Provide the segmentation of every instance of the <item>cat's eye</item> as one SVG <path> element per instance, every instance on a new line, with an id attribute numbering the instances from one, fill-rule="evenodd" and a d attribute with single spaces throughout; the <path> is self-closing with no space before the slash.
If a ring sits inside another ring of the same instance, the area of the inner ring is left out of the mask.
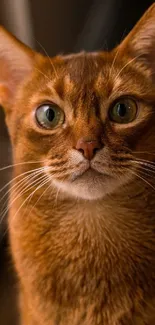
<path id="1" fill-rule="evenodd" d="M 110 108 L 109 115 L 110 118 L 113 122 L 123 124 L 132 122 L 136 117 L 137 113 L 137 105 L 135 101 L 133 99 L 129 98 L 123 98 L 119 100 Z"/>
<path id="2" fill-rule="evenodd" d="M 63 124 L 65 116 L 64 117 L 64 112 L 56 105 L 51 103 L 47 103 L 38 107 L 36 111 L 36 119 L 39 125 L 47 129 L 52 129 L 57 127 L 62 124 Z"/>

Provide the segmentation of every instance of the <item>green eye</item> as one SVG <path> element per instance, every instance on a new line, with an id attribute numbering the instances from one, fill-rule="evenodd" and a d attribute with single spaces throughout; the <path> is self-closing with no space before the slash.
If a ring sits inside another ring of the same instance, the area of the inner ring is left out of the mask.
<path id="1" fill-rule="evenodd" d="M 137 106 L 135 101 L 131 99 L 127 98 L 128 99 L 121 99 L 110 109 L 109 114 L 111 120 L 117 123 L 123 124 L 132 122 L 136 117 L 137 113 Z"/>
<path id="2" fill-rule="evenodd" d="M 64 112 L 57 106 L 53 104 L 42 104 L 36 111 L 36 119 L 39 125 L 47 129 L 52 129 L 57 127 L 62 124 L 63 124 L 65 116 L 64 117 Z"/>

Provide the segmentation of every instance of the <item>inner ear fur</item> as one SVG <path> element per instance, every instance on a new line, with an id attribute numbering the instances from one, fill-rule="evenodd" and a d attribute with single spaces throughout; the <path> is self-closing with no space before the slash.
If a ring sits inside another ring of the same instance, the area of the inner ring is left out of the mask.
<path id="1" fill-rule="evenodd" d="M 135 59 L 135 62 L 139 62 L 144 69 L 151 72 L 154 71 L 155 65 L 155 3 L 153 3 L 150 8 L 146 11 L 142 17 L 131 31 L 119 46 L 120 53 L 124 54 L 129 57 Z"/>
<path id="2" fill-rule="evenodd" d="M 21 42 L 8 32 L 2 27 L 0 25 L 0 105 L 5 109 L 10 108 L 16 93 L 18 87 L 23 81 L 31 72 L 33 68 L 35 59 L 36 53 Z"/>

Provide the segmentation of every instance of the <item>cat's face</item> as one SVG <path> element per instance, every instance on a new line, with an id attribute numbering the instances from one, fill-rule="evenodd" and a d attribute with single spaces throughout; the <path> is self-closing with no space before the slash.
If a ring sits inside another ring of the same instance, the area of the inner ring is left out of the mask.
<path id="1" fill-rule="evenodd" d="M 124 73 L 120 74 L 120 69 L 125 65 L 125 61 L 119 60 L 112 66 L 116 52 L 112 54 L 87 54 L 83 53 L 67 57 L 57 58 L 52 61 L 53 65 L 46 58 L 37 68 L 38 70 L 20 93 L 20 97 L 16 103 L 16 109 L 14 109 L 9 124 L 14 119 L 14 126 L 12 130 L 12 135 L 14 150 L 17 162 L 24 161 L 41 161 L 40 166 L 45 166 L 45 172 L 51 180 L 51 184 L 71 195 L 85 199 L 97 199 L 117 190 L 122 185 L 133 179 L 133 172 L 136 168 L 132 158 L 132 150 L 136 150 L 137 145 L 144 150 L 144 140 L 142 136 L 150 123 L 152 108 L 147 102 L 147 98 L 141 98 L 141 92 L 145 93 L 149 100 L 147 77 L 144 84 L 143 74 L 137 71 L 134 65 L 126 67 Z"/>
<path id="2" fill-rule="evenodd" d="M 138 167 L 134 157 L 137 151 L 155 151 L 155 135 L 154 124 L 155 120 L 154 107 L 155 96 L 154 91 L 154 82 L 152 76 L 152 67 L 150 61 L 152 57 L 148 52 L 154 39 L 148 29 L 148 19 L 152 24 L 152 16 L 154 23 L 155 9 L 154 5 L 150 11 L 150 17 L 146 15 L 147 25 L 144 18 L 135 29 L 122 45 L 110 53 L 84 53 L 51 59 L 36 55 L 32 58 L 33 54 L 24 51 L 24 61 L 31 72 L 22 86 L 18 88 L 16 98 L 7 116 L 7 122 L 12 139 L 14 156 L 17 163 L 31 161 L 39 162 L 39 166 L 44 167 L 44 172 L 55 187 L 65 192 L 69 196 L 92 200 L 104 197 L 108 193 L 112 193 L 135 178 Z M 21 73 L 15 77 L 20 80 L 20 76 L 27 67 L 22 64 Z M 23 173 L 28 167 L 24 163 L 21 169 Z M 145 37 L 144 28 L 149 35 Z M 20 56 L 24 50 L 20 47 Z M 150 36 L 150 44 L 146 38 Z M 139 36 L 139 43 L 135 42 Z M 147 52 L 142 53 L 146 47 Z M 28 62 L 32 59 L 33 63 Z"/>

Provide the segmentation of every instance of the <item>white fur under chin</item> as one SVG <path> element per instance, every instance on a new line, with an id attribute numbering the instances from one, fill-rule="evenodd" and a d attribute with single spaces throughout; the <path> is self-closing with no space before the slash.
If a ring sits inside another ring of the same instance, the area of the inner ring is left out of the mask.
<path id="1" fill-rule="evenodd" d="M 106 176 L 102 175 L 92 176 L 88 173 L 84 173 L 84 174 L 73 181 L 69 181 L 61 182 L 54 179 L 52 181 L 54 185 L 68 195 L 71 196 L 82 199 L 87 200 L 95 200 L 103 198 L 105 195 L 109 194 L 115 190 L 119 185 L 116 180 L 107 178 Z"/>

